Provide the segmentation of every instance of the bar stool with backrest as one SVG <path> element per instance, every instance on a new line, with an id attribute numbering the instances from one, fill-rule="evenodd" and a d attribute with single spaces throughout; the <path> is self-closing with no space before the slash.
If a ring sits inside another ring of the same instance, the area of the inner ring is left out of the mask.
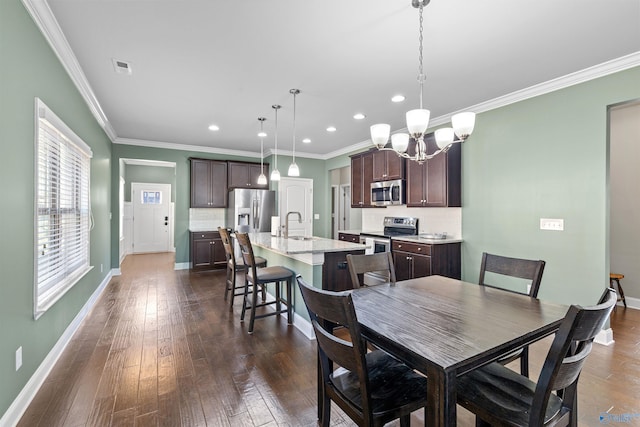
<path id="1" fill-rule="evenodd" d="M 321 426 L 329 427 L 332 400 L 359 426 L 381 426 L 388 422 L 400 418 L 400 426 L 410 426 L 410 413 L 424 407 L 426 412 L 427 396 L 427 379 L 415 372 L 408 366 L 381 350 L 368 352 L 356 315 L 350 291 L 334 292 L 317 289 L 306 283 L 301 277 L 297 275 L 297 281 L 307 308 L 316 335 L 319 359 L 321 400 L 318 404 L 321 410 Z M 348 332 L 348 337 L 334 335 L 332 325 L 342 325 L 341 333 Z M 334 363 L 340 367 L 334 370 Z"/>
<path id="2" fill-rule="evenodd" d="M 490 254 L 484 252 L 482 256 L 479 279 L 479 285 L 497 288 L 512 292 L 525 294 L 533 298 L 537 298 L 538 293 L 545 265 L 545 261 L 513 258 Z M 530 288 L 528 293 L 509 290 L 487 283 L 485 279 L 486 272 L 528 280 Z M 498 360 L 499 363 L 504 365 L 520 358 L 520 364 L 521 374 L 525 376 L 529 375 L 528 362 L 528 346 L 508 354 Z"/>
<path id="3" fill-rule="evenodd" d="M 360 255 L 348 254 L 346 257 L 351 278 L 354 288 L 358 288 L 364 285 L 363 280 L 364 273 L 373 272 L 382 272 L 388 276 L 390 283 L 395 283 L 396 281 L 395 269 L 391 252 L 379 252 L 379 253 Z"/>
<path id="4" fill-rule="evenodd" d="M 238 285 L 236 282 L 238 271 L 246 274 L 247 268 L 242 258 L 236 259 L 234 251 L 233 242 L 232 238 L 229 232 L 226 228 L 218 227 L 218 230 L 221 237 L 227 260 L 226 279 L 226 284 L 224 297 L 225 301 L 230 291 L 230 310 L 233 310 L 234 300 L 235 296 L 240 296 L 244 295 L 244 283 Z M 267 266 L 267 260 L 261 257 L 255 257 L 256 266 L 260 268 Z M 263 302 L 265 298 L 265 294 L 263 292 Z"/>
<path id="5" fill-rule="evenodd" d="M 236 233 L 236 238 L 240 247 L 243 260 L 247 267 L 247 272 L 245 275 L 245 281 L 243 303 L 241 316 L 241 320 L 244 320 L 246 310 L 250 309 L 250 315 L 248 333 L 253 333 L 255 319 L 263 318 L 268 316 L 277 315 L 286 312 L 288 324 L 292 324 L 293 290 L 293 284 L 295 272 L 283 266 L 273 266 L 261 268 L 257 268 L 256 259 L 254 255 L 253 248 L 247 233 Z M 264 289 L 267 283 L 275 283 L 275 300 L 267 302 L 258 303 L 257 299 L 258 289 Z M 275 311 L 260 314 L 256 316 L 256 308 L 268 306 L 272 304 L 276 305 Z M 286 282 L 286 299 L 281 296 L 281 282 Z M 252 286 L 252 292 L 249 292 L 249 282 Z M 282 303 L 286 304 L 286 309 L 281 308 Z M 251 293 L 251 301 L 248 300 Z"/>
<path id="6" fill-rule="evenodd" d="M 616 303 L 617 297 L 614 289 L 607 289 L 602 297 L 600 304 L 590 307 L 571 306 L 562 322 L 544 362 L 537 383 L 495 362 L 472 371 L 458 378 L 456 387 L 457 391 L 457 403 L 476 415 L 476 426 L 500 425 L 517 426 L 577 426 L 577 383 L 584 363 L 591 350 L 594 338 L 601 329 Z"/>

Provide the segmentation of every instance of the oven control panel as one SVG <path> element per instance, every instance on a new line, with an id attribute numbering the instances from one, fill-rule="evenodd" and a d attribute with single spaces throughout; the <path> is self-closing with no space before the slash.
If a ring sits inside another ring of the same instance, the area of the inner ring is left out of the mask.
<path id="1" fill-rule="evenodd" d="M 385 227 L 398 227 L 418 229 L 417 228 L 418 219 L 413 217 L 385 217 L 383 223 Z"/>

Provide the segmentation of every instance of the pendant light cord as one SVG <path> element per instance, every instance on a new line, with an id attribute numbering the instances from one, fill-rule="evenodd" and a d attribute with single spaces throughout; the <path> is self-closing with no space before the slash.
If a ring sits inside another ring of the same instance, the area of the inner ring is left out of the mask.
<path id="1" fill-rule="evenodd" d="M 295 155 L 296 137 L 295 132 L 296 134 L 296 98 L 297 92 L 295 91 L 291 93 L 293 93 L 293 162 L 295 165 Z"/>
<path id="2" fill-rule="evenodd" d="M 418 79 L 420 87 L 419 101 L 420 103 L 420 109 L 423 109 L 423 86 L 425 79 L 423 68 L 423 7 L 422 2 L 419 7 L 419 58 Z"/>

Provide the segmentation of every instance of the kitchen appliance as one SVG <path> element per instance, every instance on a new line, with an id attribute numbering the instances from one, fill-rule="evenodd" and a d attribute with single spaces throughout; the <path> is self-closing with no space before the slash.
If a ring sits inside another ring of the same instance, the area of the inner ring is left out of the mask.
<path id="1" fill-rule="evenodd" d="M 271 218 L 275 213 L 275 191 L 259 189 L 234 189 L 229 193 L 228 206 L 226 210 L 226 225 L 235 231 L 248 233 L 259 232 L 271 232 Z"/>
<path id="2" fill-rule="evenodd" d="M 405 181 L 401 179 L 396 180 L 376 182 L 371 183 L 371 203 L 376 206 L 402 205 L 405 204 Z"/>
<path id="3" fill-rule="evenodd" d="M 410 217 L 385 217 L 383 221 L 383 232 L 362 232 L 360 235 L 360 242 L 366 244 L 368 248 L 365 250 L 365 254 L 371 254 L 381 252 L 391 252 L 391 238 L 395 236 L 418 235 L 418 218 Z M 388 282 L 389 278 L 387 274 L 376 272 L 366 273 L 363 278 L 364 285 L 373 285 Z"/>

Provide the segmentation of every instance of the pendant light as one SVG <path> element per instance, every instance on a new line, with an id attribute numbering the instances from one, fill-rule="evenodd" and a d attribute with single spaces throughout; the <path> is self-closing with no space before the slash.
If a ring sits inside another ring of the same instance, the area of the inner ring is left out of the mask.
<path id="1" fill-rule="evenodd" d="M 291 89 L 290 92 L 293 96 L 293 160 L 288 170 L 288 176 L 298 177 L 300 174 L 299 168 L 295 160 L 296 130 L 296 97 L 301 91 L 297 89 Z"/>
<path id="2" fill-rule="evenodd" d="M 263 117 L 259 117 L 258 119 L 260 122 L 260 133 L 257 135 L 260 137 L 261 153 L 261 173 L 257 180 L 257 184 L 261 186 L 267 185 L 267 179 L 264 173 L 264 162 L 263 164 L 264 156 L 264 137 L 267 136 L 263 129 L 263 125 L 267 118 Z"/>
<path id="3" fill-rule="evenodd" d="M 281 107 L 281 105 L 271 105 L 275 112 L 275 148 L 274 152 L 275 162 L 274 169 L 271 174 L 271 181 L 280 181 L 281 176 L 279 171 L 277 167 L 277 158 L 278 136 L 278 111 Z"/>
<path id="4" fill-rule="evenodd" d="M 412 6 L 419 9 L 419 59 L 418 80 L 420 88 L 419 97 L 419 108 L 406 112 L 406 119 L 408 134 L 402 133 L 391 135 L 392 148 L 385 148 L 390 136 L 390 124 L 376 124 L 370 127 L 372 143 L 380 150 L 393 150 L 400 156 L 417 162 L 421 164 L 442 152 L 447 152 L 453 143 L 464 142 L 472 132 L 475 124 L 475 112 L 464 112 L 452 116 L 452 128 L 439 129 L 435 133 L 436 142 L 439 149 L 432 154 L 427 154 L 427 147 L 424 141 L 425 133 L 428 127 L 430 116 L 430 111 L 423 108 L 423 86 L 426 79 L 423 69 L 423 7 L 429 4 L 430 0 L 412 0 Z M 416 152 L 414 156 L 410 156 L 406 152 L 411 137 L 416 141 Z M 454 140 L 456 135 L 458 139 Z"/>

